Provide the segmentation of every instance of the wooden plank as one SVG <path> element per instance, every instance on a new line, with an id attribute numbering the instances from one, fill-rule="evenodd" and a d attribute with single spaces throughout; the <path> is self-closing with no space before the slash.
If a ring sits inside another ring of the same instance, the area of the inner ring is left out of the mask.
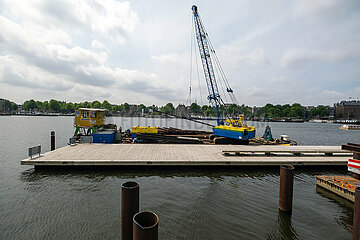
<path id="1" fill-rule="evenodd" d="M 341 149 L 353 152 L 353 153 L 360 154 L 360 145 L 358 144 L 350 144 L 346 145 L 342 145 Z"/>
<path id="2" fill-rule="evenodd" d="M 291 156 L 247 156 L 235 155 L 231 157 L 227 157 L 222 154 L 222 150 L 231 150 L 235 146 L 219 145 L 177 144 L 80 144 L 73 146 L 67 146 L 44 154 L 39 158 L 35 160 L 27 159 L 21 161 L 21 165 L 64 166 L 68 165 L 85 166 L 162 166 L 227 166 L 231 165 L 236 166 L 277 166 L 286 164 L 314 166 L 331 165 L 346 166 L 348 158 L 343 156 L 335 156 L 331 157 L 321 156 L 301 156 L 297 157 Z M 276 150 L 276 146 L 269 147 L 264 147 L 270 151 Z M 250 146 L 238 146 L 237 149 L 246 149 Z M 259 150 L 264 149 L 257 147 Z"/>

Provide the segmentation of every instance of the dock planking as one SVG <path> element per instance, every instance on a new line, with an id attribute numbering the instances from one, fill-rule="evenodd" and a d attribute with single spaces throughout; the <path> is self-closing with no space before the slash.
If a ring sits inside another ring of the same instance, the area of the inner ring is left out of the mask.
<path id="1" fill-rule="evenodd" d="M 346 166 L 348 157 L 351 156 L 341 152 L 341 155 L 326 156 L 317 154 L 318 152 L 337 153 L 341 151 L 340 146 L 258 146 L 236 145 L 215 145 L 183 144 L 78 144 L 74 146 L 66 146 L 44 154 L 37 158 L 33 159 L 25 159 L 21 161 L 21 165 L 48 166 L 277 166 L 285 164 L 312 166 L 322 166 L 331 165 Z M 223 151 L 244 152 L 280 152 L 291 153 L 292 151 L 299 152 L 311 152 L 306 155 L 302 154 L 298 156 L 290 155 L 286 154 L 282 155 L 224 155 Z"/>

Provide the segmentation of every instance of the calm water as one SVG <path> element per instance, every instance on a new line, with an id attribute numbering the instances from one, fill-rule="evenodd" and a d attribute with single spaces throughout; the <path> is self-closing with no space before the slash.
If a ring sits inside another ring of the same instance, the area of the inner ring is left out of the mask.
<path id="1" fill-rule="evenodd" d="M 50 131 L 55 129 L 57 147 L 62 147 L 73 133 L 73 117 L 0 117 L 0 162 L 0 239 L 120 239 L 120 186 L 124 181 L 133 180 L 140 182 L 140 209 L 155 211 L 160 218 L 159 233 L 160 239 L 351 239 L 352 205 L 326 192 L 316 189 L 315 174 L 347 174 L 346 170 L 296 170 L 294 189 L 293 215 L 289 218 L 277 212 L 279 173 L 278 169 L 241 169 L 212 171 L 208 170 L 130 171 L 45 171 L 35 172 L 32 167 L 20 166 L 20 160 L 27 157 L 27 148 L 41 143 L 44 152 L 49 151 Z M 270 123 L 274 135 L 287 134 L 301 145 L 338 145 L 348 142 L 360 142 L 360 132 L 339 130 L 339 125 L 310 123 Z M 206 130 L 202 126 L 178 120 L 119 118 L 112 118 L 111 121 L 126 129 L 133 125 L 157 125 Z M 258 128 L 258 135 L 262 134 L 266 125 L 259 123 L 251 123 Z"/>

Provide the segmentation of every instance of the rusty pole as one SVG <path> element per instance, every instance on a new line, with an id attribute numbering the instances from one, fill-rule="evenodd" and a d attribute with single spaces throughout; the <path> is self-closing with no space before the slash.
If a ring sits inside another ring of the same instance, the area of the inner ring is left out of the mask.
<path id="1" fill-rule="evenodd" d="M 55 131 L 51 131 L 51 151 L 55 150 Z"/>
<path id="2" fill-rule="evenodd" d="M 143 211 L 136 214 L 133 218 L 133 240 L 157 240 L 158 238 L 158 224 L 159 220 L 157 215 L 155 213 L 147 211 Z"/>
<path id="3" fill-rule="evenodd" d="M 139 185 L 138 183 L 133 181 L 129 181 L 122 184 L 121 203 L 121 239 L 124 240 L 132 240 L 133 238 L 133 228 L 132 224 L 134 215 L 139 212 Z"/>
<path id="4" fill-rule="evenodd" d="M 357 187 L 355 191 L 354 212 L 353 215 L 353 240 L 360 240 L 360 187 Z"/>
<path id="5" fill-rule="evenodd" d="M 280 182 L 279 203 L 279 210 L 286 212 L 291 214 L 292 212 L 293 190 L 294 168 L 292 165 L 291 165 L 282 165 L 280 168 Z"/>

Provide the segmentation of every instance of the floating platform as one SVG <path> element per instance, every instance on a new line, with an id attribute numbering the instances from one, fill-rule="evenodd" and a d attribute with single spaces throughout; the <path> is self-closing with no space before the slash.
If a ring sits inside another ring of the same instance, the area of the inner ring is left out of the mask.
<path id="1" fill-rule="evenodd" d="M 347 160 L 351 154 L 340 149 L 340 146 L 275 146 L 271 145 L 267 146 L 221 145 L 177 144 L 78 144 L 73 146 L 69 145 L 44 154 L 39 157 L 31 159 L 26 159 L 21 161 L 21 165 L 48 166 L 204 166 L 277 166 L 285 164 L 291 164 L 295 166 L 324 166 L 328 165 L 347 166 Z M 234 152 L 255 153 L 245 155 L 237 154 L 227 155 L 223 152 Z M 269 155 L 261 154 L 255 154 L 259 151 L 265 153 L 273 153 Z M 324 152 L 329 154 L 325 157 Z"/>
<path id="2" fill-rule="evenodd" d="M 338 195 L 350 201 L 354 202 L 355 198 L 355 191 L 356 187 L 360 187 L 360 180 L 354 178 L 349 176 L 316 176 L 317 184 L 319 186 L 324 188 L 329 191 Z"/>

